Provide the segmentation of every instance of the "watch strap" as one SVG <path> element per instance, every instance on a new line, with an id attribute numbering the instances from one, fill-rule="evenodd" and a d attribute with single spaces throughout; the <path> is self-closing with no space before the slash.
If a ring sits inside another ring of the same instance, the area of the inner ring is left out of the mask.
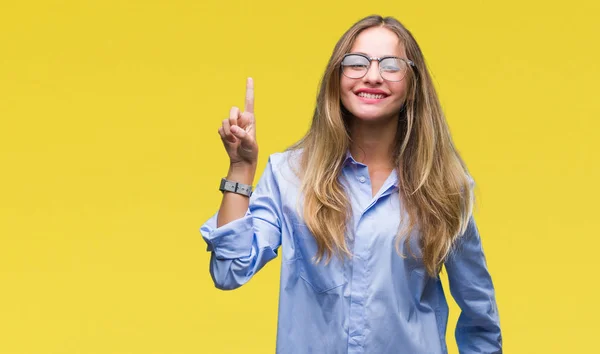
<path id="1" fill-rule="evenodd" d="M 221 183 L 219 189 L 222 192 L 226 192 L 224 191 L 240 194 L 249 197 L 252 195 L 252 186 L 228 180 L 226 178 L 222 178 Z"/>

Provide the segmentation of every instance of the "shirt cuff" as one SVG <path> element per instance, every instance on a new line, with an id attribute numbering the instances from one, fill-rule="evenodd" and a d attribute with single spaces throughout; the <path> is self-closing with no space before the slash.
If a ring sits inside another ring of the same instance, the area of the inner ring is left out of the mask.
<path id="1" fill-rule="evenodd" d="M 218 213 L 209 219 L 200 229 L 203 238 L 207 244 L 207 251 L 214 252 L 217 259 L 237 259 L 251 256 L 252 247 L 254 236 L 252 218 L 248 211 L 245 216 L 239 219 L 217 228 L 216 224 Z"/>

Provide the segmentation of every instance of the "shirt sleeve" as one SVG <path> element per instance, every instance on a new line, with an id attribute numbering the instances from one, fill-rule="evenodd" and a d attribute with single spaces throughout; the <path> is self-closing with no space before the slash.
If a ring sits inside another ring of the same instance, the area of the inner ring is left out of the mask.
<path id="1" fill-rule="evenodd" d="M 281 208 L 279 188 L 276 182 L 273 168 L 272 157 L 270 157 L 266 167 L 249 201 L 249 207 L 244 217 L 216 228 L 218 212 L 202 225 L 200 229 L 203 238 L 207 244 L 207 250 L 211 252 L 210 265 L 210 273 L 216 287 L 223 290 L 229 290 L 237 288 L 244 284 L 268 262 L 277 256 L 277 251 L 281 243 Z"/>
<path id="2" fill-rule="evenodd" d="M 459 239 L 455 248 L 447 260 L 445 264 L 448 275 L 451 294 L 462 310 L 456 326 L 455 335 L 460 354 L 483 353 L 502 353 L 502 338 L 498 312 L 492 280 L 488 271 L 479 233 L 472 217 L 465 232 Z"/>

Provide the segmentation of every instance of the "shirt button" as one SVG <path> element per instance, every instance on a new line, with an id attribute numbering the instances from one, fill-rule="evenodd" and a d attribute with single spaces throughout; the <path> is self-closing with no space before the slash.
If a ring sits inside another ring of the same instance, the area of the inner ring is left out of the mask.
<path id="1" fill-rule="evenodd" d="M 366 180 L 367 179 L 363 176 L 360 176 L 358 179 L 360 183 L 364 183 Z"/>

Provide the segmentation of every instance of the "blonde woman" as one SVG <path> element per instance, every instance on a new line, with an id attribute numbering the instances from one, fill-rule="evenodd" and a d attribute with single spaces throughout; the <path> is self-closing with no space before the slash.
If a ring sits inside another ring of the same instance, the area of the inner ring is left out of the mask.
<path id="1" fill-rule="evenodd" d="M 462 310 L 455 333 L 460 353 L 501 353 L 501 333 L 493 286 L 472 214 L 472 182 L 453 142 L 420 48 L 408 30 L 395 19 L 370 16 L 354 24 L 337 43 L 323 77 L 311 126 L 306 135 L 287 151 L 271 155 L 254 192 L 251 185 L 255 175 L 258 153 L 253 110 L 254 90 L 252 79 L 248 79 L 245 111 L 233 108 L 218 130 L 230 160 L 230 169 L 220 188 L 224 194 L 219 211 L 200 228 L 211 254 L 210 273 L 218 289 L 234 289 L 244 284 L 268 262 L 280 254 L 282 258 L 277 343 L 277 353 L 447 353 L 445 337 L 449 308 L 438 275 L 445 264 L 452 294 Z"/>

